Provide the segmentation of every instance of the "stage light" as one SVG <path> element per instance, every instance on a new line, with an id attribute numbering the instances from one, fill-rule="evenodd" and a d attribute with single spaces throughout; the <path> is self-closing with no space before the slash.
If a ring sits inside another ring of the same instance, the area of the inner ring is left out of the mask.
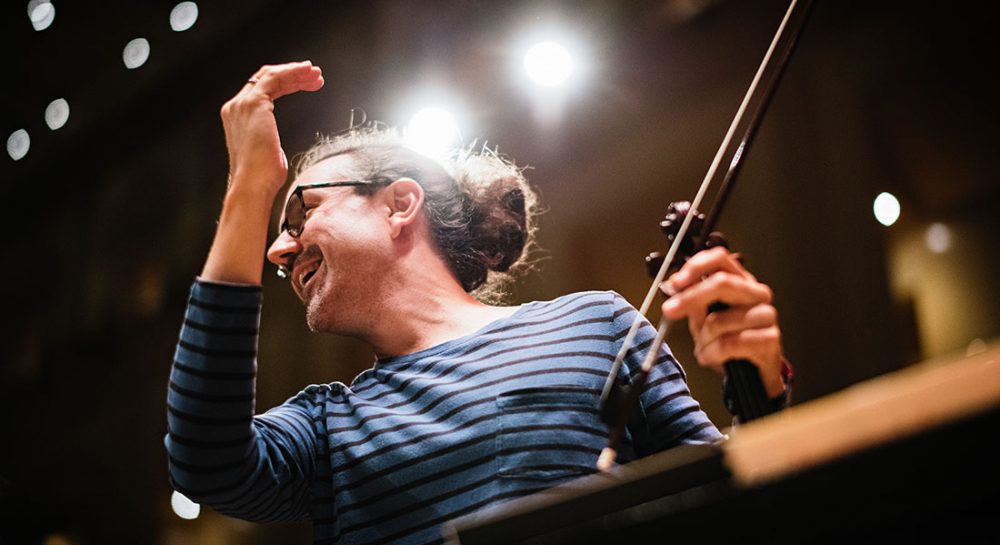
<path id="1" fill-rule="evenodd" d="M 128 69 L 134 69 L 143 65 L 148 59 L 150 51 L 150 46 L 148 41 L 144 38 L 136 38 L 127 43 L 123 51 L 123 62 Z"/>
<path id="2" fill-rule="evenodd" d="M 187 30 L 193 26 L 197 20 L 198 16 L 198 8 L 196 3 L 187 1 L 177 4 L 172 10 L 169 19 L 172 30 L 179 32 Z"/>
<path id="3" fill-rule="evenodd" d="M 404 137 L 408 146 L 419 152 L 432 157 L 437 157 L 455 147 L 460 141 L 460 133 L 454 117 L 451 113 L 439 107 L 426 107 L 415 113 L 404 131 Z"/>
<path id="4" fill-rule="evenodd" d="M 935 253 L 944 253 L 951 247 L 952 237 L 950 229 L 942 223 L 933 223 L 928 228 L 925 235 L 925 241 L 928 248 Z"/>
<path id="5" fill-rule="evenodd" d="M 45 30 L 51 25 L 55 17 L 55 7 L 47 0 L 31 0 L 28 4 L 28 14 L 33 28 L 37 31 Z"/>
<path id="6" fill-rule="evenodd" d="M 571 104 L 586 93 L 593 71 L 591 44 L 595 41 L 585 28 L 567 29 L 561 19 L 551 15 L 538 14 L 520 30 L 509 46 L 509 76 L 522 88 L 529 103 L 533 120 L 538 128 L 548 131 L 559 130 Z"/>
<path id="7" fill-rule="evenodd" d="M 879 222 L 885 226 L 891 226 L 896 222 L 900 215 L 900 204 L 896 197 L 887 192 L 883 192 L 878 195 L 874 201 L 873 206 L 874 215 Z"/>
<path id="8" fill-rule="evenodd" d="M 7 140 L 7 151 L 11 158 L 16 161 L 24 157 L 30 149 L 30 138 L 28 132 L 23 129 L 19 129 L 10 134 Z"/>
<path id="9" fill-rule="evenodd" d="M 192 520 L 198 517 L 200 513 L 200 505 L 192 501 L 182 494 L 176 491 L 174 491 L 171 497 L 171 506 L 175 513 L 180 517 L 187 520 Z"/>
<path id="10" fill-rule="evenodd" d="M 539 15 L 529 24 L 525 24 L 508 46 L 511 76 L 524 83 L 530 93 L 547 95 L 556 94 L 568 96 L 578 93 L 584 89 L 591 78 L 593 54 L 591 48 L 595 38 L 584 28 L 567 28 L 560 17 Z"/>
<path id="11" fill-rule="evenodd" d="M 568 81 L 573 72 L 574 66 L 573 60 L 566 48 L 554 42 L 548 41 L 534 45 L 525 53 L 523 63 L 526 71 L 531 80 L 540 85 L 547 87 L 552 87 L 561 85 Z"/>
<path id="12" fill-rule="evenodd" d="M 44 116 L 47 126 L 52 130 L 56 130 L 64 126 L 68 119 L 70 112 L 68 102 L 62 98 L 51 101 L 46 108 Z"/>

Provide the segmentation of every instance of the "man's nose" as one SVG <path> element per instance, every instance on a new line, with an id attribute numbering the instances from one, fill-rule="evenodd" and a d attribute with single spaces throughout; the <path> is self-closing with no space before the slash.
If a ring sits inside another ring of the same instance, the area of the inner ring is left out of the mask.
<path id="1" fill-rule="evenodd" d="M 286 231 L 282 231 L 271 245 L 267 252 L 267 259 L 272 263 L 283 269 L 290 271 L 297 256 L 301 251 L 301 245 L 297 239 L 289 235 Z"/>

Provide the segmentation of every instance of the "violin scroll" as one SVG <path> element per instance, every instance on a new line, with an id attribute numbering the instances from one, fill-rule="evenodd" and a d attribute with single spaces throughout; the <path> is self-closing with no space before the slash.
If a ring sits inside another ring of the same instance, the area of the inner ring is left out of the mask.
<path id="1" fill-rule="evenodd" d="M 681 242 L 674 260 L 669 270 L 672 272 L 678 270 L 689 258 L 702 249 L 706 249 L 721 246 L 728 249 L 729 245 L 723 234 L 717 231 L 713 231 L 706 236 L 702 236 L 706 215 L 695 210 L 691 223 Z M 659 226 L 671 245 L 677 237 L 685 218 L 692 210 L 691 203 L 687 201 L 676 201 L 669 204 L 664 219 L 660 221 Z M 663 263 L 665 256 L 660 252 L 651 252 L 645 259 L 647 273 L 651 278 L 655 278 Z"/>

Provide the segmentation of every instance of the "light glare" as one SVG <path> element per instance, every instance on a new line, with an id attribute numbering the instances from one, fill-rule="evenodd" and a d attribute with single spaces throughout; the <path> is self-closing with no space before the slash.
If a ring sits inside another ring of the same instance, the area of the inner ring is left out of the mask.
<path id="1" fill-rule="evenodd" d="M 49 1 L 44 1 L 32 0 L 28 5 L 28 12 L 33 28 L 37 31 L 45 30 L 51 25 L 55 17 L 55 8 Z"/>
<path id="2" fill-rule="evenodd" d="M 526 53 L 524 57 L 524 67 L 532 81 L 540 85 L 548 87 L 560 85 L 566 82 L 573 72 L 573 61 L 567 50 L 562 46 L 554 42 L 544 42 L 532 46 Z"/>
<path id="3" fill-rule="evenodd" d="M 27 154 L 30 148 L 30 138 L 28 132 L 23 129 L 19 129 L 10 134 L 7 140 L 7 151 L 11 158 L 15 161 L 19 160 Z"/>
<path id="4" fill-rule="evenodd" d="M 44 116 L 47 126 L 52 130 L 56 130 L 64 126 L 68 119 L 70 112 L 68 102 L 62 98 L 51 101 L 46 108 Z"/>
<path id="5" fill-rule="evenodd" d="M 874 215 L 879 222 L 885 226 L 891 226 L 896 222 L 900 215 L 900 204 L 897 198 L 888 192 L 883 192 L 878 195 L 874 201 L 873 206 Z"/>
<path id="6" fill-rule="evenodd" d="M 451 113 L 439 107 L 428 107 L 420 110 L 411 118 L 404 135 L 407 145 L 411 148 L 423 154 L 434 157 L 442 155 L 458 143 L 460 135 L 457 124 Z"/>
<path id="7" fill-rule="evenodd" d="M 951 247 L 952 237 L 950 229 L 942 223 L 933 223 L 928 228 L 925 235 L 925 241 L 929 249 L 935 253 L 944 253 Z"/>
<path id="8" fill-rule="evenodd" d="M 172 29 L 177 32 L 181 32 L 187 30 L 193 26 L 197 20 L 198 16 L 198 7 L 194 2 L 186 1 L 178 4 L 173 8 L 170 14 L 170 25 Z"/>
<path id="9" fill-rule="evenodd" d="M 176 491 L 174 491 L 171 497 L 171 506 L 175 513 L 181 518 L 188 520 L 192 520 L 198 517 L 200 513 L 200 505 L 192 501 L 182 494 Z"/>
<path id="10" fill-rule="evenodd" d="M 979 338 L 975 338 L 967 345 L 966 350 L 966 356 L 969 357 L 977 355 L 986 352 L 988 348 L 987 343 L 983 339 Z"/>
<path id="11" fill-rule="evenodd" d="M 134 69 L 143 65 L 148 59 L 150 51 L 150 46 L 148 41 L 144 38 L 136 38 L 127 43 L 123 51 L 123 62 L 128 69 Z"/>

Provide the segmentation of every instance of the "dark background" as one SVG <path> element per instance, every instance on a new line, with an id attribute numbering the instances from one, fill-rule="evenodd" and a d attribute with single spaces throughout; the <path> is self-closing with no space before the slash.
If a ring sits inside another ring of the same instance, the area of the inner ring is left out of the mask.
<path id="1" fill-rule="evenodd" d="M 432 85 L 460 100 L 465 137 L 485 139 L 524 166 L 543 197 L 540 268 L 514 291 L 513 302 L 550 298 L 579 289 L 616 289 L 638 306 L 647 287 L 642 256 L 665 245 L 656 225 L 669 201 L 692 198 L 787 5 L 780 1 L 496 2 L 325 2 L 244 0 L 203 4 L 195 27 L 175 34 L 166 22 L 174 2 L 114 2 L 56 3 L 56 22 L 41 33 L 32 29 L 23 3 L 3 4 L 3 137 L 22 127 L 31 134 L 31 150 L 21 161 L 0 157 L 6 243 L 1 290 L 7 316 L 0 366 L 0 536 L 4 543 L 308 543 L 309 524 L 253 525 L 204 511 L 196 521 L 182 521 L 170 510 L 164 448 L 166 381 L 187 292 L 209 248 L 228 169 L 218 109 L 261 64 L 310 59 L 324 69 L 325 89 L 279 100 L 277 118 L 288 155 L 305 150 L 319 133 L 346 128 L 351 107 L 363 107 L 372 118 L 404 126 L 413 95 Z M 1000 194 L 996 171 L 997 41 L 986 2 L 817 1 L 720 226 L 757 275 L 775 289 L 787 354 L 797 367 L 797 404 L 922 360 L 974 351 L 1000 333 L 996 240 Z M 275 406 L 310 382 L 348 381 L 372 359 L 355 341 L 309 334 L 298 301 L 266 267 L 257 409 Z M 580 36 L 592 64 L 591 77 L 567 94 L 561 118 L 541 119 L 515 70 L 519 35 L 548 20 Z M 689 371 L 692 388 L 718 426 L 727 425 L 716 376 L 696 368 L 685 328 L 677 327 L 669 342 Z M 875 222 L 871 201 L 882 191 L 892 191 L 903 203 L 901 220 L 888 229 Z M 129 71 L 120 60 L 125 42 L 142 35 L 152 43 L 149 61 Z M 72 109 L 67 126 L 51 132 L 42 121 L 45 105 L 62 96 Z M 930 253 L 922 240 L 934 221 L 951 229 L 952 245 L 945 253 Z"/>

